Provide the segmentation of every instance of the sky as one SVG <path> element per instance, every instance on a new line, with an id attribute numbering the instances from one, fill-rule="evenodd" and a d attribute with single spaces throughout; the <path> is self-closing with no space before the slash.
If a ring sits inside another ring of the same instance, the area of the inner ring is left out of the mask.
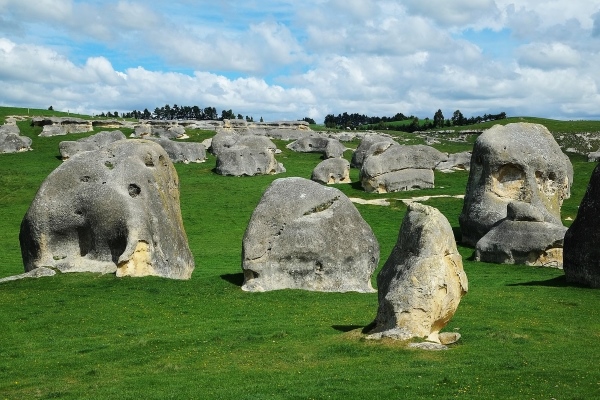
<path id="1" fill-rule="evenodd" d="M 0 105 L 61 110 L 92 115 L 109 111 L 127 112 L 171 105 L 210 107 L 269 121 L 311 118 L 321 124 L 327 114 L 356 113 L 372 116 L 392 116 L 398 113 L 431 119 L 439 108 L 447 119 L 458 109 L 466 117 L 506 112 L 508 116 L 532 116 L 559 119 L 600 119 L 600 0 L 306 0 L 263 1 L 193 0 L 106 0 L 0 0 Z"/>

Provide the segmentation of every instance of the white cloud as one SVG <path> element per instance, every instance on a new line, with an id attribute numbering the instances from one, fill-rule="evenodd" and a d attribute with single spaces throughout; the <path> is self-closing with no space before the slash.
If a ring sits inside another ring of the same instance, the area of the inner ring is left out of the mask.
<path id="1" fill-rule="evenodd" d="M 547 70 L 558 68 L 570 68 L 580 66 L 582 58 L 578 51 L 564 44 L 555 42 L 553 43 L 532 43 L 522 46 L 518 51 L 520 64 L 526 66 Z"/>

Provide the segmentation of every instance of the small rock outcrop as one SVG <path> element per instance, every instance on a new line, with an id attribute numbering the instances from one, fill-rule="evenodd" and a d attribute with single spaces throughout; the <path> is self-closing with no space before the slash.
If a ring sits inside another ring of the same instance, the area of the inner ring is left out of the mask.
<path id="1" fill-rule="evenodd" d="M 113 131 L 102 131 L 88 137 L 73 141 L 63 141 L 59 143 L 59 149 L 62 159 L 66 160 L 78 153 L 85 151 L 98 150 L 103 147 L 105 147 L 109 144 L 116 141 L 126 139 L 125 135 L 119 130 Z"/>
<path id="2" fill-rule="evenodd" d="M 41 185 L 22 222 L 19 236 L 25 272 L 46 266 L 64 272 L 81 272 L 114 273 L 118 276 L 141 276 L 152 275 L 175 279 L 189 279 L 194 268 L 194 260 L 189 248 L 181 216 L 179 200 L 179 178 L 167 154 L 158 144 L 143 140 L 120 140 L 98 150 L 77 154 L 54 170 Z"/>
<path id="3" fill-rule="evenodd" d="M 276 174 L 285 172 L 284 166 L 275 159 L 276 145 L 269 139 L 265 136 L 216 134 L 213 138 L 211 147 L 214 154 L 217 156 L 216 167 L 215 171 L 220 175 L 237 176 L 247 176 Z"/>
<path id="4" fill-rule="evenodd" d="M 312 172 L 311 180 L 324 184 L 330 184 L 349 183 L 351 182 L 349 174 L 350 168 L 350 164 L 346 159 L 340 158 L 329 158 L 319 163 Z"/>
<path id="5" fill-rule="evenodd" d="M 165 150 L 173 163 L 183 163 L 187 164 L 191 162 L 196 163 L 201 163 L 206 161 L 206 148 L 202 143 L 192 142 L 184 142 L 161 138 L 149 137 L 148 140 L 151 140 L 161 145 Z"/>
<path id="6" fill-rule="evenodd" d="M 568 158 L 562 151 L 550 132 L 543 125 L 527 123 L 513 123 L 505 126 L 496 125 L 482 133 L 476 141 L 473 150 L 470 170 L 462 212 L 459 218 L 463 243 L 474 246 L 495 224 L 507 217 L 507 204 L 513 202 L 522 202 L 530 204 L 540 212 L 545 222 L 561 226 L 560 211 L 563 200 L 570 196 L 570 188 L 573 177 L 573 168 Z"/>
<path id="7" fill-rule="evenodd" d="M 371 229 L 348 198 L 340 191 L 303 178 L 282 178 L 276 180 L 268 187 L 252 215 L 243 239 L 242 266 L 244 273 L 244 284 L 242 288 L 247 291 L 266 291 L 282 289 L 299 289 L 329 292 L 373 292 L 371 276 L 379 261 L 379 245 Z"/>
<path id="8" fill-rule="evenodd" d="M 452 229 L 446 217 L 435 208 L 414 202 L 409 207 L 401 226 L 397 242 L 389 257 L 377 277 L 379 307 L 369 338 L 376 339 L 387 337 L 402 340 L 414 338 L 423 338 L 436 343 L 441 343 L 439 331 L 447 324 L 454 314 L 462 297 L 468 290 L 468 280 L 463 268 L 462 258 L 458 252 Z"/>
<path id="9" fill-rule="evenodd" d="M 363 189 L 368 192 L 383 193 L 430 188 L 434 188 L 434 168 L 441 160 L 446 158 L 445 154 L 429 146 L 421 145 L 404 145 L 382 142 L 377 142 L 368 149 L 371 154 L 366 157 L 360 171 L 360 178 Z"/>
<path id="10" fill-rule="evenodd" d="M 563 268 L 563 246 L 565 233 L 568 229 L 561 225 L 544 221 L 544 217 L 540 211 L 528 203 L 518 202 L 510 202 L 507 207 L 507 217 L 488 231 L 476 244 L 475 260 L 492 263 L 507 264 L 521 264 L 557 268 Z"/>
<path id="11" fill-rule="evenodd" d="M 596 166 L 592 174 L 585 194 L 580 204 L 576 218 L 566 232 L 564 239 L 563 267 L 567 281 L 595 288 L 600 288 L 600 166 Z"/>

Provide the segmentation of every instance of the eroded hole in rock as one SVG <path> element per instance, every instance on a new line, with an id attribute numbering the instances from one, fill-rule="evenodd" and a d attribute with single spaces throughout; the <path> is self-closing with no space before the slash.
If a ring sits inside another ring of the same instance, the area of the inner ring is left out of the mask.
<path id="1" fill-rule="evenodd" d="M 128 187 L 128 191 L 130 196 L 133 198 L 137 197 L 141 192 L 141 188 L 137 185 L 135 184 L 130 184 Z"/>
<path id="2" fill-rule="evenodd" d="M 109 247 L 112 261 L 117 264 L 120 257 L 124 252 L 126 248 L 127 244 L 127 233 L 121 229 L 119 229 L 115 232 L 115 236 L 109 239 L 108 242 Z"/>
<path id="3" fill-rule="evenodd" d="M 93 243 L 93 238 L 91 230 L 89 226 L 77 227 L 77 232 L 79 245 L 80 255 L 82 257 L 86 256 L 92 249 Z"/>
<path id="4" fill-rule="evenodd" d="M 106 161 L 104 164 L 107 168 L 112 170 L 114 167 L 114 166 L 110 161 Z"/>
<path id="5" fill-rule="evenodd" d="M 144 157 L 144 164 L 148 167 L 154 167 L 154 161 L 152 155 L 149 153 L 147 153 Z"/>
<path id="6" fill-rule="evenodd" d="M 90 179 L 92 179 L 88 176 L 84 176 L 80 178 L 80 181 L 83 182 L 89 182 Z"/>

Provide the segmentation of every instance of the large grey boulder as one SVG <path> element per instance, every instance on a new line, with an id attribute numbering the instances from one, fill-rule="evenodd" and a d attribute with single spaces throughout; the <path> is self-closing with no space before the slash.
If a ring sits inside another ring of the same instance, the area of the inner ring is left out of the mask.
<path id="1" fill-rule="evenodd" d="M 360 143 L 354 152 L 350 163 L 351 167 L 357 168 L 361 168 L 365 158 L 374 152 L 379 148 L 385 148 L 383 147 L 371 147 L 377 143 L 381 143 L 385 145 L 390 145 L 396 143 L 391 137 L 378 134 L 370 134 L 364 136 Z"/>
<path id="2" fill-rule="evenodd" d="M 330 184 L 349 183 L 351 182 L 349 174 L 350 168 L 350 164 L 346 159 L 340 158 L 329 158 L 319 163 L 312 172 L 311 180 L 324 184 Z"/>
<path id="3" fill-rule="evenodd" d="M 116 141 L 126 139 L 125 135 L 119 130 L 112 131 L 102 131 L 88 137 L 73 141 L 63 141 L 59 143 L 59 149 L 62 159 L 65 160 L 80 152 L 86 151 L 97 150 L 108 145 L 109 144 Z"/>
<path id="4" fill-rule="evenodd" d="M 513 202 L 522 202 L 530 204 L 540 212 L 545 222 L 561 225 L 560 211 L 563 200 L 569 197 L 573 174 L 572 166 L 568 158 L 562 151 L 550 132 L 543 125 L 526 123 L 517 123 L 504 126 L 496 125 L 482 133 L 476 141 L 473 149 L 470 172 L 462 212 L 459 218 L 462 233 L 462 242 L 473 246 L 497 223 L 507 217 L 507 204 Z"/>
<path id="5" fill-rule="evenodd" d="M 595 167 L 590 179 L 586 192 L 580 204 L 576 218 L 566 232 L 564 239 L 563 267 L 567 281 L 595 288 L 600 288 L 600 165 Z"/>
<path id="6" fill-rule="evenodd" d="M 285 172 L 285 167 L 275 159 L 276 146 L 271 140 L 264 136 L 244 135 L 228 135 L 218 134 L 213 137 L 212 146 L 213 152 L 217 157 L 215 172 L 221 175 L 238 176 L 247 176 L 276 174 Z"/>
<path id="7" fill-rule="evenodd" d="M 296 152 L 319 153 L 323 154 L 325 158 L 333 158 L 342 157 L 346 148 L 339 140 L 317 135 L 306 135 L 288 144 L 286 147 Z"/>
<path id="8" fill-rule="evenodd" d="M 472 153 L 473 152 L 467 151 L 463 152 L 457 153 L 452 153 L 448 154 L 446 159 L 440 161 L 434 168 L 442 172 L 466 171 L 470 171 L 470 165 Z"/>
<path id="9" fill-rule="evenodd" d="M 429 188 L 434 187 L 434 174 L 433 170 L 439 161 L 446 158 L 445 154 L 429 146 L 421 145 L 406 146 L 395 143 L 377 142 L 368 150 L 371 154 L 366 157 L 360 171 L 360 178 L 363 189 L 368 192 L 384 193 Z"/>
<path id="10" fill-rule="evenodd" d="M 179 178 L 167 154 L 158 144 L 143 140 L 120 140 L 101 149 L 77 154 L 54 170 L 41 185 L 22 222 L 19 236 L 25 272 L 41 267 L 47 267 L 64 272 L 81 272 L 114 273 L 118 276 L 141 276 L 152 275 L 176 279 L 189 279 L 194 268 L 194 260 L 190 251 L 181 216 L 179 200 Z"/>
<path id="11" fill-rule="evenodd" d="M 4 133 L 0 131 L 0 153 L 11 153 L 27 151 L 32 150 L 31 147 L 32 140 L 26 136 L 21 136 L 17 133 L 8 132 Z"/>
<path id="12" fill-rule="evenodd" d="M 191 162 L 196 163 L 201 163 L 206 161 L 206 148 L 202 143 L 192 142 L 183 142 L 162 138 L 148 137 L 148 140 L 151 140 L 159 144 L 164 148 L 172 162 L 177 163 L 183 163 L 187 164 Z"/>
<path id="13" fill-rule="evenodd" d="M 244 274 L 244 284 L 242 288 L 247 291 L 267 291 L 287 288 L 329 292 L 373 292 L 371 276 L 379 261 L 379 245 L 371 229 L 348 198 L 340 191 L 303 178 L 278 178 L 268 187 L 252 215 L 243 238 L 242 267 Z"/>
<path id="14" fill-rule="evenodd" d="M 42 126 L 42 131 L 39 136 L 42 137 L 57 136 L 75 133 L 93 132 L 93 128 L 92 121 L 79 118 L 69 117 L 34 117 L 32 120 L 32 126 Z"/>
<path id="15" fill-rule="evenodd" d="M 439 331 L 447 324 L 454 314 L 462 297 L 468 290 L 468 280 L 463 268 L 462 259 L 457 249 L 452 229 L 446 217 L 435 208 L 414 202 L 409 205 L 401 226 L 397 242 L 390 255 L 377 277 L 379 307 L 369 338 L 377 339 L 384 337 L 405 340 L 416 337 L 439 343 Z"/>
<path id="16" fill-rule="evenodd" d="M 507 207 L 507 217 L 488 231 L 476 244 L 475 260 L 492 263 L 507 264 L 521 264 L 557 268 L 563 268 L 563 241 L 567 228 L 561 225 L 544 221 L 544 217 L 540 211 L 528 203 L 518 202 L 510 202 Z"/>

